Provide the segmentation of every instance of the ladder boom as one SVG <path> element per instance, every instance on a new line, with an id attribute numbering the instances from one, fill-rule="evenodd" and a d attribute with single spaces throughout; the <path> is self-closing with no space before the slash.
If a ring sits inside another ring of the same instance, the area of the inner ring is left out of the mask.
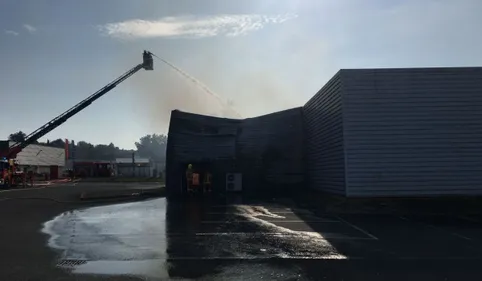
<path id="1" fill-rule="evenodd" d="M 34 143 L 47 134 L 90 105 L 90 104 L 104 95 L 114 88 L 119 84 L 134 74 L 141 69 L 149 70 L 153 70 L 153 61 L 151 52 L 144 51 L 143 58 L 143 63 L 137 65 L 104 87 L 69 109 L 42 126 L 27 136 L 24 141 L 15 143 L 11 146 L 10 146 L 6 156 L 8 158 L 15 158 L 17 154 L 29 145 Z"/>

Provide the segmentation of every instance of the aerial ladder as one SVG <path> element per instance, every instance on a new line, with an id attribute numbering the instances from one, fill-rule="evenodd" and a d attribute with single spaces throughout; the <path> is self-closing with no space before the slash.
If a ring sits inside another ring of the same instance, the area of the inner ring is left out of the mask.
<path id="1" fill-rule="evenodd" d="M 16 160 L 17 155 L 25 148 L 29 145 L 34 144 L 41 138 L 87 107 L 95 101 L 113 89 L 122 82 L 143 68 L 148 71 L 153 70 L 153 60 L 152 53 L 144 50 L 143 55 L 143 62 L 137 65 L 107 85 L 80 102 L 42 126 L 30 134 L 21 142 L 16 142 L 11 145 L 7 141 L 0 145 L 0 187 L 8 188 L 22 184 L 25 185 L 25 173 L 18 170 L 18 164 Z"/>

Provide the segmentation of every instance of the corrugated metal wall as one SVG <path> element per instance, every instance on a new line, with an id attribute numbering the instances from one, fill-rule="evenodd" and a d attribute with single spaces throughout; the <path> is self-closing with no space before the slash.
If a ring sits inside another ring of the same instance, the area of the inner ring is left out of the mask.
<path id="1" fill-rule="evenodd" d="M 222 174 L 226 172 L 243 172 L 243 187 L 246 193 L 255 193 L 261 189 L 291 187 L 300 186 L 303 181 L 303 142 L 302 113 L 301 108 L 296 108 L 258 117 L 241 120 L 237 120 L 213 117 L 176 111 L 172 111 L 169 131 L 166 158 L 166 186 L 171 195 L 181 194 L 181 180 L 184 173 L 181 163 L 208 161 L 214 162 L 212 168 L 217 170 L 218 174 Z M 213 182 L 213 185 L 217 184 L 222 185 L 222 180 L 218 178 L 219 182 Z"/>
<path id="2" fill-rule="evenodd" d="M 482 68 L 431 68 L 423 69 L 342 70 L 346 157 L 347 161 L 347 178 L 348 196 L 405 196 L 451 194 L 482 194 Z"/>
<path id="3" fill-rule="evenodd" d="M 304 105 L 303 110 L 305 133 L 305 141 L 307 164 L 306 168 L 309 186 L 313 189 L 339 194 L 345 194 L 345 164 L 343 138 L 342 95 L 342 87 L 339 73 L 337 73 L 319 92 Z"/>
<path id="4" fill-rule="evenodd" d="M 237 126 L 240 121 L 231 119 L 213 117 L 183 112 L 174 109 L 171 114 L 168 137 L 166 156 L 166 184 L 168 195 L 178 195 L 182 194 L 182 179 L 185 171 L 183 165 L 194 162 L 209 161 L 215 160 L 222 161 L 228 161 L 235 158 L 236 136 Z"/>
<path id="5" fill-rule="evenodd" d="M 273 189 L 285 189 L 300 188 L 304 181 L 303 128 L 302 112 L 301 108 L 295 108 L 253 118 L 249 118 L 242 121 L 238 129 L 237 146 L 237 159 L 238 169 L 243 172 L 243 187 L 249 192 L 255 193 L 262 190 Z"/>

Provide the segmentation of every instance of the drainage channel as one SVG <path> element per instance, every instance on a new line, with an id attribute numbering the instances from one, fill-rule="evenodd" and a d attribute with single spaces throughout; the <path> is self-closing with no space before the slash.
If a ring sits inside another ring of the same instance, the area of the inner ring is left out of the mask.
<path id="1" fill-rule="evenodd" d="M 88 263 L 87 262 L 87 260 L 75 259 L 61 259 L 63 260 L 59 260 L 56 265 L 58 267 L 73 267 Z"/>

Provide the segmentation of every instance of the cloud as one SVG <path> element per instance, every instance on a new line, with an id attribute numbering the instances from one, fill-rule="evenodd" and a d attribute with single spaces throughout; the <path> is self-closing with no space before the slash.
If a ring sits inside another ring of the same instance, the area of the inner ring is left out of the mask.
<path id="1" fill-rule="evenodd" d="M 31 25 L 27 24 L 24 24 L 23 26 L 28 32 L 32 33 L 36 31 L 37 29 Z"/>
<path id="2" fill-rule="evenodd" d="M 10 30 L 5 30 L 5 33 L 9 35 L 18 36 L 19 34 L 20 33 Z"/>
<path id="3" fill-rule="evenodd" d="M 246 15 L 221 15 L 205 17 L 188 16 L 174 17 L 168 17 L 153 21 L 143 20 L 137 19 L 114 23 L 110 23 L 99 27 L 100 31 L 108 36 L 122 38 L 139 38 L 170 37 L 205 38 L 205 37 L 224 36 L 233 37 L 247 34 L 247 33 L 259 30 L 270 24 L 278 24 L 297 17 L 296 15 L 291 14 L 270 16 L 264 15 L 244 14 Z"/>

